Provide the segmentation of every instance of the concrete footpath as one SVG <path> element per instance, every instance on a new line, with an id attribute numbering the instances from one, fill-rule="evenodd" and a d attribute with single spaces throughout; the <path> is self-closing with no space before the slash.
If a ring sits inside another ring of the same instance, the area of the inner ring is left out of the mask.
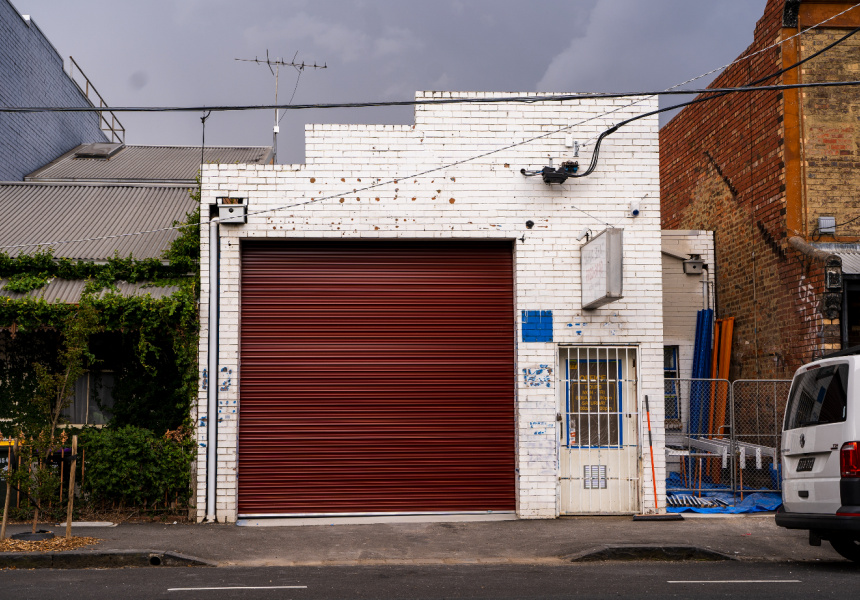
<path id="1" fill-rule="evenodd" d="M 113 527 L 74 527 L 73 535 L 100 538 L 102 543 L 77 550 L 50 554 L 33 563 L 34 553 L 0 553 L 0 567 L 17 566 L 21 568 L 51 567 L 198 566 L 281 566 L 500 563 L 518 564 L 549 563 L 561 564 L 609 547 L 619 551 L 600 554 L 603 558 L 668 559 L 678 554 L 659 554 L 662 549 L 691 548 L 720 554 L 728 558 L 749 561 L 842 561 L 826 542 L 820 547 L 809 547 L 806 532 L 784 530 L 776 526 L 772 514 L 708 517 L 686 516 L 684 521 L 633 521 L 631 517 L 583 517 L 548 520 L 522 520 L 313 525 L 277 527 L 241 527 L 223 524 L 123 524 Z M 10 534 L 28 530 L 26 525 L 10 526 Z M 42 527 L 63 535 L 64 527 Z M 701 559 L 703 555 L 687 553 L 687 558 Z M 637 548 L 632 554 L 624 549 Z"/>

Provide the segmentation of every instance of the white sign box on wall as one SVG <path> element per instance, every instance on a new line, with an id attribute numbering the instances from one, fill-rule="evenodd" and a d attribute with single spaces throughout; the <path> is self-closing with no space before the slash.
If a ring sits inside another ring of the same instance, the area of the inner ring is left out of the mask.
<path id="1" fill-rule="evenodd" d="M 622 298 L 623 264 L 622 256 L 623 252 L 623 229 L 617 228 L 608 228 L 583 245 L 581 251 L 582 309 L 594 309 L 613 301 Z"/>

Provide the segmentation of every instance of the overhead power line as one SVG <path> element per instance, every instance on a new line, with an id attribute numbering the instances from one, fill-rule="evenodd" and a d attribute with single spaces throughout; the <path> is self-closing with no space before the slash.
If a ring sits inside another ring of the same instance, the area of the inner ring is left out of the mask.
<path id="1" fill-rule="evenodd" d="M 831 21 L 859 7 L 860 3 L 856 3 L 850 7 L 823 20 L 809 27 L 799 29 L 798 33 L 778 41 L 748 54 L 744 54 L 727 64 L 713 69 L 709 71 L 674 85 L 663 91 L 667 92 L 673 90 L 713 74 L 717 73 L 737 64 L 747 61 L 759 55 L 783 45 L 793 40 L 816 30 Z M 630 104 L 618 107 L 604 113 L 604 116 L 608 116 L 641 102 L 641 100 Z M 583 143 L 581 147 L 588 147 L 598 136 L 594 136 Z"/>
<path id="2" fill-rule="evenodd" d="M 710 88 L 691 90 L 647 91 L 610 93 L 587 93 L 500 97 L 472 98 L 438 98 L 403 101 L 392 101 L 270 105 L 221 105 L 142 107 L 123 107 L 109 108 L 114 112 L 199 112 L 204 111 L 219 112 L 265 110 L 296 110 L 381 107 L 453 104 L 490 103 L 517 103 L 560 102 L 595 99 L 613 99 L 640 96 L 693 95 L 724 93 L 753 92 L 807 88 L 853 86 L 860 85 L 860 80 L 847 80 L 845 81 L 791 84 L 749 87 Z M 58 112 L 103 112 L 105 108 L 91 107 L 0 107 L 0 112 L 15 113 Z"/>
<path id="3" fill-rule="evenodd" d="M 596 142 L 589 166 L 584 173 L 569 175 L 571 177 L 584 177 L 590 175 L 596 166 L 598 161 L 600 146 L 603 139 L 616 131 L 621 127 L 640 119 L 700 103 L 715 100 L 736 91 L 756 91 L 769 88 L 792 89 L 796 88 L 817 87 L 825 84 L 797 84 L 773 86 L 762 86 L 761 84 L 794 69 L 823 54 L 860 32 L 860 26 L 826 46 L 787 67 L 778 70 L 770 74 L 755 80 L 739 88 L 730 89 L 724 88 L 713 88 L 690 101 L 644 113 L 617 123 L 600 134 Z"/>
<path id="4" fill-rule="evenodd" d="M 672 88 L 656 93 L 551 95 L 555 98 L 607 98 L 640 95 L 650 96 L 692 94 L 711 94 L 679 105 L 643 114 L 619 123 L 600 134 L 600 141 L 623 125 L 641 118 L 688 105 L 720 98 L 727 94 L 772 90 L 859 85 L 860 81 L 829 82 L 771 86 L 750 86 L 777 76 L 828 50 L 858 31 L 854 30 L 846 36 L 803 60 L 793 65 L 740 88 L 713 88 L 702 90 L 676 90 Z M 563 132 L 617 112 L 635 105 L 635 102 L 582 120 L 576 123 L 515 143 L 454 162 L 409 175 L 389 179 L 350 192 L 356 193 L 394 183 L 401 179 L 419 177 L 453 167 Z M 188 225 L 179 225 L 151 230 L 71 240 L 0 246 L 1 250 L 106 240 L 180 229 Z M 483 102 L 494 101 L 487 98 L 469 99 L 438 99 L 397 103 L 353 103 L 354 106 L 402 105 Z M 815 28 L 826 22 L 859 6 L 859 3 L 831 18 L 771 46 L 740 58 L 732 63 L 672 87 L 680 86 L 737 63 L 786 42 Z M 251 212 L 252 215 L 279 211 L 344 196 L 340 193 L 264 210 Z M 608 223 L 575 206 L 570 207 L 603 224 Z M 536 95 L 524 97 L 524 102 L 539 102 L 541 97 Z M 304 107 L 289 106 L 284 108 L 336 107 L 340 105 L 309 105 Z M 511 102 L 513 97 L 497 98 L 498 102 Z M 22 108 L 6 112 L 23 112 Z M 257 107 L 270 109 L 275 107 Z M 160 109 L 144 109 L 151 111 Z"/>
<path id="5" fill-rule="evenodd" d="M 398 182 L 399 180 L 420 177 L 460 165 L 561 133 L 605 116 L 602 114 L 593 116 L 568 126 L 562 127 L 528 139 L 510 144 L 470 157 L 419 172 L 393 178 L 360 188 L 349 190 L 349 194 L 362 192 Z M 76 243 L 114 239 L 181 229 L 187 225 L 173 226 L 143 231 L 79 239 L 7 245 L 0 245 L 0 250 L 34 247 L 45 247 Z M 774 90 L 819 87 L 850 86 L 860 85 L 860 81 L 809 83 L 801 84 L 751 87 L 710 89 L 706 92 L 742 93 Z M 248 212 L 249 216 L 281 211 L 300 206 L 332 199 L 343 197 L 346 193 L 339 193 L 258 211 Z M 687 103 L 664 109 L 669 110 L 690 104 L 720 98 L 721 94 L 699 98 Z M 602 224 L 609 223 L 575 206 L 570 207 L 574 210 L 580 212 Z M 628 120 L 605 131 L 602 137 L 616 130 L 622 125 L 632 121 Z M 635 117 L 633 120 L 662 111 L 658 110 Z M 221 221 L 217 218 L 212 221 Z"/>

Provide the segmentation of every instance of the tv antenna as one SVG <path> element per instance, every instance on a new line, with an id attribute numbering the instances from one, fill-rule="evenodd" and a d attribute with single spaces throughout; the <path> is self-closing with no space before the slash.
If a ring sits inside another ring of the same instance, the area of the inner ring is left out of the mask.
<path id="1" fill-rule="evenodd" d="M 275 78 L 275 105 L 278 106 L 279 71 L 281 66 L 290 67 L 294 68 L 298 73 L 293 91 L 290 100 L 287 104 L 291 104 L 296 92 L 302 74 L 306 68 L 317 69 L 323 69 L 327 68 L 327 64 L 319 65 L 315 62 L 311 64 L 303 62 L 296 62 L 298 50 L 291 61 L 287 61 L 281 58 L 274 59 L 270 59 L 268 49 L 265 60 L 256 57 L 253 59 L 246 59 L 236 58 L 235 61 L 250 62 L 268 66 L 270 71 Z M 277 164 L 277 136 L 279 132 L 279 125 L 280 121 L 286 113 L 286 110 L 282 116 L 279 109 L 275 107 L 275 113 L 273 131 L 273 164 Z"/>

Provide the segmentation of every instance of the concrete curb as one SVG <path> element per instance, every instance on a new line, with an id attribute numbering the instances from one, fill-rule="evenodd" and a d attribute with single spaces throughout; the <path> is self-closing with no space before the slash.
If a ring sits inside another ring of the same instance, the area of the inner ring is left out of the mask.
<path id="1" fill-rule="evenodd" d="M 608 545 L 594 548 L 564 557 L 571 562 L 628 561 L 682 561 L 686 560 L 705 561 L 716 561 L 737 560 L 737 558 L 715 551 L 692 546 L 644 545 Z"/>
<path id="2" fill-rule="evenodd" d="M 147 550 L 117 550 L 113 551 L 95 552 L 75 551 L 51 553 L 30 552 L 0 553 L 0 568 L 32 569 L 37 568 L 68 569 L 166 567 L 215 567 L 216 563 L 195 557 L 169 551 Z"/>

